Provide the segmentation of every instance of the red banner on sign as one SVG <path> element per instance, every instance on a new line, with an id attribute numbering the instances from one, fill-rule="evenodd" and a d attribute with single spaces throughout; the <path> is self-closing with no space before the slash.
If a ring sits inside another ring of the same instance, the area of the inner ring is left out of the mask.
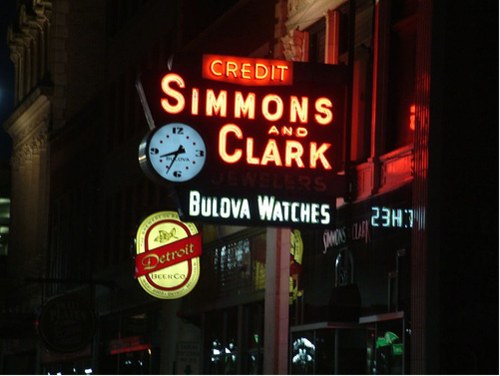
<path id="1" fill-rule="evenodd" d="M 201 255 L 202 251 L 202 241 L 201 234 L 196 234 L 196 235 L 186 238 L 149 250 L 146 247 L 146 251 L 137 255 L 136 259 L 135 276 L 139 277 L 182 262 Z"/>
<path id="2" fill-rule="evenodd" d="M 202 70 L 202 77 L 206 79 L 242 85 L 257 86 L 266 86 L 289 85 L 293 85 L 293 63 L 289 61 L 264 59 L 217 55 L 203 55 Z"/>

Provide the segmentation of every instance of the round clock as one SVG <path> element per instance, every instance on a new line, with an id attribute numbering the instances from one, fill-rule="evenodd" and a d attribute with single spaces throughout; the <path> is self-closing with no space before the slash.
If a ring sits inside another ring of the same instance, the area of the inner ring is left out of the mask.
<path id="1" fill-rule="evenodd" d="M 193 128 L 187 124 L 179 123 L 170 123 L 155 129 L 146 135 L 139 147 L 139 162 L 142 169 L 148 176 L 156 180 L 158 178 L 172 182 L 184 182 L 190 180 L 200 173 L 205 163 L 206 157 L 206 146 L 200 134 Z"/>

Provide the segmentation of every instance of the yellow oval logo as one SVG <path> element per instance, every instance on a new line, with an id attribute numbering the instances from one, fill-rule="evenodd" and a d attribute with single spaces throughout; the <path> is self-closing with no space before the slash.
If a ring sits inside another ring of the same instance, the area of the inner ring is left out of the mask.
<path id="1" fill-rule="evenodd" d="M 191 223 L 182 222 L 176 212 L 170 211 L 162 211 L 150 215 L 142 222 L 137 231 L 136 244 L 135 275 L 143 289 L 152 296 L 162 299 L 175 299 L 186 295 L 196 286 L 200 273 L 200 257 L 202 249 L 202 239 L 195 225 Z"/>

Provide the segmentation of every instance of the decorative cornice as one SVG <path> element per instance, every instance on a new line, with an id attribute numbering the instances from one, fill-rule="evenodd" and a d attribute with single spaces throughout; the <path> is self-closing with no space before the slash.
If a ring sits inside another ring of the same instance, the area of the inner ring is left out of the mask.
<path id="1" fill-rule="evenodd" d="M 27 97 L 4 124 L 4 128 L 11 137 L 13 141 L 13 147 L 23 144 L 42 128 L 48 128 L 51 110 L 51 104 L 47 91 L 41 88 L 37 88 Z"/>
<path id="2" fill-rule="evenodd" d="M 11 167 L 14 172 L 32 160 L 33 156 L 39 155 L 41 151 L 46 150 L 47 146 L 50 121 L 50 101 L 46 95 L 41 94 L 37 89 L 14 113 L 4 125 L 6 131 L 12 138 L 12 148 Z"/>
<path id="3" fill-rule="evenodd" d="M 12 170 L 17 170 L 22 167 L 28 162 L 32 161 L 33 156 L 39 155 L 41 151 L 46 150 L 47 146 L 48 136 L 48 128 L 40 128 L 37 134 L 34 135 L 28 140 L 25 143 L 16 145 L 14 146 L 12 156 L 10 162 Z"/>
<path id="4" fill-rule="evenodd" d="M 296 30 L 303 30 L 308 27 L 321 18 L 325 16 L 327 11 L 338 8 L 342 4 L 347 2 L 347 0 L 288 0 L 288 19 L 286 22 L 287 31 Z"/>
<path id="5" fill-rule="evenodd" d="M 306 57 L 305 55 L 307 51 L 307 44 L 308 38 L 307 33 L 297 30 L 291 30 L 285 37 L 281 38 L 282 43 L 283 47 L 283 52 L 287 60 L 294 61 L 304 61 Z"/>

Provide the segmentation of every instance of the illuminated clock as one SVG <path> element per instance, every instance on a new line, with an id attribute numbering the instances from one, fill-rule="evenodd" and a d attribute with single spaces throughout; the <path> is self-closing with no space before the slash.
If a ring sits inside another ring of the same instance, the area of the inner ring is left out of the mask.
<path id="1" fill-rule="evenodd" d="M 413 228 L 413 209 L 391 208 L 374 206 L 370 209 L 372 209 L 371 223 L 372 227 L 395 228 Z"/>
<path id="2" fill-rule="evenodd" d="M 206 147 L 204 141 L 198 132 L 189 125 L 181 123 L 169 123 L 153 130 L 145 136 L 139 147 L 139 161 L 141 168 L 145 174 L 154 180 L 165 180 L 171 182 L 183 182 L 191 180 L 201 172 L 206 160 Z"/>

